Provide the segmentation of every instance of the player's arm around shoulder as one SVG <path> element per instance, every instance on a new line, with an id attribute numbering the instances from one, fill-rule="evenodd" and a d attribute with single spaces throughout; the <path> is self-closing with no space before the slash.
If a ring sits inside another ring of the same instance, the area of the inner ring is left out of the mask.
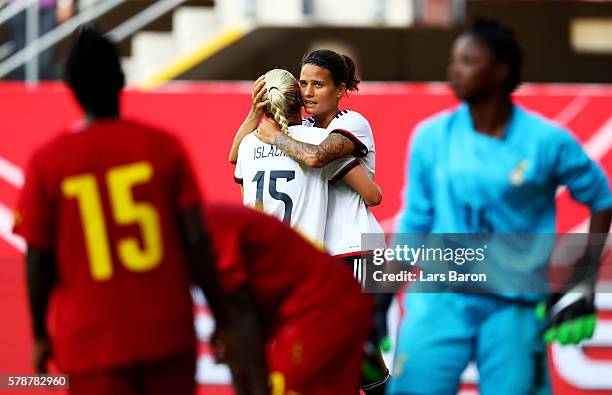
<path id="1" fill-rule="evenodd" d="M 264 119 L 259 126 L 256 132 L 256 136 L 265 143 L 274 145 L 280 149 L 291 158 L 310 167 L 321 168 L 337 159 L 354 153 L 356 149 L 355 145 L 352 140 L 341 134 L 337 133 L 331 133 L 319 145 L 298 141 L 285 134 L 273 120 L 268 119 Z"/>

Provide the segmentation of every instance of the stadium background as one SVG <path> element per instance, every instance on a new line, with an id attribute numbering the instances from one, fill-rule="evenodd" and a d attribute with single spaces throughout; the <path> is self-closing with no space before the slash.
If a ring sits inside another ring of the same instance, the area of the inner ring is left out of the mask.
<path id="1" fill-rule="evenodd" d="M 373 211 L 387 232 L 393 230 L 395 216 L 400 207 L 406 166 L 405 156 L 411 132 L 418 122 L 457 103 L 444 83 L 396 81 L 438 81 L 444 79 L 444 68 L 451 39 L 461 28 L 461 23 L 479 12 L 503 16 L 509 9 L 526 15 L 505 16 L 527 48 L 526 80 L 539 82 L 523 85 L 515 95 L 518 103 L 569 128 L 583 145 L 591 157 L 601 163 L 610 178 L 612 171 L 612 82 L 612 58 L 606 50 L 585 51 L 570 45 L 571 30 L 566 22 L 557 43 L 544 44 L 554 24 L 575 16 L 612 17 L 611 3 L 478 1 L 468 2 L 463 14 L 457 14 L 455 2 L 431 1 L 431 9 L 425 7 L 411 16 L 412 27 L 339 27 L 334 23 L 321 27 L 250 27 L 224 41 L 213 52 L 210 42 L 192 49 L 170 66 L 164 65 L 141 81 L 134 80 L 134 62 L 125 66 L 132 69 L 133 87 L 123 94 L 124 112 L 126 116 L 168 129 L 181 137 L 191 155 L 205 198 L 210 201 L 240 201 L 239 189 L 233 182 L 233 167 L 228 164 L 227 155 L 233 134 L 248 111 L 252 83 L 220 81 L 229 79 L 248 81 L 272 67 L 283 66 L 295 70 L 296 59 L 308 48 L 330 37 L 329 45 L 347 50 L 356 56 L 366 80 L 384 80 L 388 82 L 365 82 L 359 91 L 343 103 L 343 107 L 359 111 L 369 119 L 375 135 L 377 151 L 376 181 L 383 187 L 384 203 Z M 22 258 L 23 242 L 11 235 L 12 213 L 23 180 L 23 169 L 34 148 L 81 119 L 80 111 L 61 82 L 35 83 L 0 82 L 0 121 L 2 137 L 0 141 L 0 373 L 25 373 L 30 371 L 31 343 Z M 551 369 L 556 394 L 612 394 L 612 294 L 598 294 L 600 321 L 594 339 L 580 347 L 551 347 Z M 209 312 L 198 302 L 196 324 L 201 341 L 198 375 L 202 394 L 230 394 L 227 370 L 213 364 L 206 341 L 212 327 Z M 588 211 L 573 203 L 566 190 L 558 195 L 558 232 L 582 232 L 587 230 Z M 463 394 L 476 393 L 477 374 L 471 367 L 464 376 Z M 612 254 L 606 254 L 603 281 L 612 281 Z M 247 56 L 244 49 L 250 39 L 256 44 L 259 55 Z M 292 45 L 273 38 L 291 31 Z M 381 49 L 371 45 L 376 40 L 387 58 L 375 61 Z M 131 46 L 121 45 L 121 51 L 135 51 L 133 40 Z M 167 78 L 191 81 L 161 84 Z M 603 47 L 612 46 L 611 34 L 605 38 Z M 60 60 L 64 43 L 60 42 L 56 54 Z M 401 312 L 394 308 L 392 323 Z M 541 19 L 548 11 L 551 22 Z M 389 52 L 389 44 L 400 50 Z M 399 60 L 393 66 L 386 59 Z M 529 36 L 530 32 L 539 32 L 538 36 Z"/>

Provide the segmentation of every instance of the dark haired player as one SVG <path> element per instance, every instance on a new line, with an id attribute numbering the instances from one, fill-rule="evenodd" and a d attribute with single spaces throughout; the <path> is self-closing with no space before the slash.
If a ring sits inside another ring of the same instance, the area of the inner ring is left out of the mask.
<path id="1" fill-rule="evenodd" d="M 372 130 L 366 118 L 354 111 L 340 109 L 340 101 L 350 92 L 357 91 L 359 82 L 353 60 L 349 57 L 330 50 L 316 50 L 306 55 L 302 60 L 299 80 L 302 102 L 305 112 L 311 116 L 303 120 L 303 125 L 329 129 L 330 135 L 318 145 L 298 141 L 283 133 L 273 121 L 264 118 L 255 135 L 266 143 L 275 145 L 294 160 L 313 167 L 322 167 L 343 157 L 352 156 L 353 160 L 347 162 L 342 172 L 347 172 L 360 164 L 372 179 L 375 172 L 375 148 Z M 330 254 L 352 266 L 355 258 L 368 254 L 371 249 L 385 247 L 384 232 L 360 195 L 343 181 L 330 185 L 325 236 L 325 242 Z M 386 335 L 386 309 L 391 301 L 391 295 L 376 294 L 375 299 L 377 310 L 372 341 L 376 346 L 368 345 L 368 357 L 364 366 L 364 384 L 362 388 L 368 395 L 382 394 L 389 377 L 388 371 L 378 351 L 378 344 Z M 376 234 L 381 236 L 366 246 L 362 245 L 362 234 Z"/>
<path id="2" fill-rule="evenodd" d="M 57 136 L 34 153 L 26 171 L 26 182 L 19 202 L 15 228 L 27 241 L 27 279 L 35 342 L 34 368 L 38 373 L 46 372 L 48 359 L 52 356 L 62 372 L 70 373 L 70 394 L 195 394 L 196 345 L 190 289 L 190 278 L 203 289 L 221 326 L 233 311 L 221 306 L 209 240 L 202 221 L 200 195 L 187 155 L 176 138 L 162 131 L 120 118 L 119 96 L 125 82 L 114 45 L 92 28 L 83 28 L 68 56 L 66 67 L 67 83 L 87 116 L 87 122 L 80 127 Z M 249 338 L 222 326 L 230 339 Z M 232 300 L 223 300 L 223 306 L 232 304 Z"/>
<path id="3" fill-rule="evenodd" d="M 316 50 L 306 55 L 302 61 L 299 81 L 302 103 L 305 111 L 311 117 L 303 119 L 303 124 L 331 130 L 330 135 L 317 145 L 295 140 L 283 132 L 279 126 L 271 120 L 265 119 L 257 126 L 266 103 L 259 103 L 264 93 L 264 80 L 257 80 L 254 87 L 252 110 L 236 135 L 229 158 L 230 162 L 235 163 L 240 142 L 245 135 L 257 128 L 256 136 L 266 143 L 275 145 L 293 159 L 311 167 L 323 167 L 338 159 L 353 156 L 354 160 L 348 161 L 342 172 L 346 173 L 359 164 L 363 166 L 370 177 L 374 178 L 375 168 L 375 146 L 371 127 L 366 118 L 354 111 L 340 109 L 340 101 L 350 92 L 358 91 L 358 82 L 354 61 L 349 57 L 330 50 Z M 327 222 L 326 226 L 325 243 L 331 255 L 341 258 L 361 255 L 361 233 L 383 233 L 382 229 L 358 193 L 342 182 L 338 182 L 330 188 Z M 383 237 L 378 245 L 368 246 L 372 248 L 384 247 Z"/>
<path id="4" fill-rule="evenodd" d="M 457 108 L 437 116 L 420 125 L 413 137 L 409 163 L 409 178 L 404 208 L 397 233 L 555 233 L 555 195 L 559 185 L 566 185 L 573 198 L 591 208 L 590 233 L 607 233 L 610 226 L 612 198 L 606 177 L 598 165 L 588 158 L 577 141 L 566 130 L 513 104 L 511 94 L 520 83 L 522 54 L 512 32 L 493 21 L 478 20 L 471 29 L 454 42 L 448 74 L 452 89 L 463 103 Z M 547 327 L 547 342 L 576 343 L 592 336 L 594 324 L 593 288 L 600 256 L 599 252 L 589 257 L 590 275 L 577 277 L 582 283 L 559 299 L 567 301 L 566 295 L 575 295 L 574 301 L 560 305 L 558 294 L 548 302 L 547 324 L 536 317 L 534 306 L 547 295 L 533 292 L 449 293 L 410 293 L 405 297 L 406 316 L 401 326 L 393 378 L 388 393 L 393 395 L 422 394 L 457 394 L 461 374 L 470 360 L 475 360 L 479 370 L 479 390 L 482 395 L 521 395 L 550 393 L 543 334 Z M 547 261 L 508 261 L 523 275 L 527 284 L 541 272 L 546 272 Z"/>

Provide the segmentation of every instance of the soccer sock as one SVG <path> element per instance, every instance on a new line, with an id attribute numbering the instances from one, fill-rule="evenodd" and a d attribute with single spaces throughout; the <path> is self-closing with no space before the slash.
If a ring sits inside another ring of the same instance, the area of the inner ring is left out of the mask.
<path id="1" fill-rule="evenodd" d="M 361 390 L 367 395 L 384 395 L 385 393 L 386 385 L 391 376 L 388 368 L 385 374 L 381 379 L 374 382 L 369 383 L 361 385 Z"/>

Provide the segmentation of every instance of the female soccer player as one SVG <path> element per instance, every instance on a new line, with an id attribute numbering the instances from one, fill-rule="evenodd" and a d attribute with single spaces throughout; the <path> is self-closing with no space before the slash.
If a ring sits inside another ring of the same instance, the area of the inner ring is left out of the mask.
<path id="1" fill-rule="evenodd" d="M 380 190 L 359 166 L 349 173 L 344 165 L 349 160 L 337 161 L 323 168 L 313 168 L 304 166 L 282 153 L 280 149 L 264 143 L 251 134 L 245 137 L 241 142 L 235 172 L 235 180 L 242 185 L 243 201 L 246 205 L 257 207 L 277 217 L 299 231 L 310 240 L 323 245 L 326 224 L 328 201 L 328 183 L 334 184 L 341 179 L 366 196 L 371 204 L 378 203 L 381 199 Z M 318 143 L 327 137 L 328 133 L 325 129 L 308 127 L 301 125 L 299 90 L 298 83 L 289 71 L 276 69 L 266 73 L 265 78 L 267 89 L 264 96 L 268 105 L 268 110 L 284 132 L 300 140 Z"/>
<path id="2" fill-rule="evenodd" d="M 245 327 L 244 320 L 255 312 L 242 304 L 238 315 L 233 297 L 243 300 L 239 293 L 221 299 L 211 248 L 201 212 L 200 196 L 189 160 L 180 142 L 168 133 L 121 117 L 119 97 L 125 82 L 116 49 L 101 33 L 86 27 L 80 32 L 66 62 L 67 83 L 88 118 L 83 126 L 59 135 L 35 152 L 28 166 L 25 184 L 19 201 L 14 230 L 27 241 L 27 279 L 35 345 L 34 366 L 37 373 L 46 373 L 48 359 L 53 357 L 62 372 L 70 374 L 70 394 L 195 394 L 196 346 L 190 290 L 190 278 L 202 287 L 219 325 L 232 345 L 244 351 L 231 359 L 232 370 L 256 364 L 249 349 L 251 328 Z M 47 310 L 56 312 L 47 323 Z M 258 388 L 267 389 L 265 378 Z"/>
<path id="3" fill-rule="evenodd" d="M 356 91 L 359 81 L 356 77 L 355 65 L 350 57 L 328 50 L 317 50 L 305 56 L 302 62 L 299 83 L 302 103 L 306 112 L 312 116 L 303 120 L 304 126 L 324 128 L 330 131 L 328 136 L 318 144 L 296 140 L 282 131 L 280 127 L 271 120 L 264 119 L 257 131 L 257 137 L 266 143 L 274 145 L 290 157 L 310 167 L 321 168 L 340 158 L 353 156 L 354 160 L 347 162 L 343 171 L 348 171 L 360 163 L 371 179 L 374 177 L 375 161 L 375 146 L 371 128 L 367 120 L 360 113 L 339 109 L 340 100 L 352 91 Z M 344 183 L 338 183 L 330 189 L 325 241 L 331 254 L 341 258 L 346 256 L 352 265 L 352 256 L 362 254 L 361 239 L 362 233 L 383 234 L 382 229 L 360 195 Z M 236 145 L 248 132 L 256 127 L 265 102 L 258 103 L 265 92 L 260 78 L 255 84 L 251 112 L 237 133 L 230 154 L 230 162 L 235 162 L 237 155 Z M 384 247 L 383 237 L 374 245 L 369 245 L 369 249 Z"/>
<path id="4" fill-rule="evenodd" d="M 340 100 L 352 91 L 356 91 L 359 81 L 356 76 L 355 64 L 350 57 L 328 50 L 316 50 L 305 56 L 302 61 L 299 81 L 303 108 L 311 117 L 303 119 L 304 126 L 326 128 L 330 134 L 318 144 L 299 141 L 284 133 L 276 123 L 265 119 L 259 127 L 256 134 L 259 139 L 278 148 L 288 156 L 309 167 L 321 168 L 338 159 L 353 156 L 354 158 L 345 165 L 344 172 L 361 165 L 370 177 L 374 178 L 375 160 L 375 146 L 371 128 L 367 120 L 359 113 L 340 109 Z M 385 247 L 383 231 L 360 194 L 345 183 L 340 182 L 330 187 L 325 232 L 325 243 L 331 254 L 352 266 L 355 256 L 367 255 L 368 250 Z M 258 102 L 262 96 L 262 82 L 257 81 L 254 88 L 252 110 L 236 135 L 229 159 L 234 163 L 236 151 L 235 146 L 246 132 L 255 128 L 259 119 L 258 113 L 265 105 Z M 368 370 L 364 391 L 369 394 L 384 393 L 384 388 L 389 376 L 380 356 L 375 354 L 371 359 L 375 368 Z M 378 344 L 386 332 L 386 308 L 390 302 L 390 296 L 377 299 L 374 344 Z M 380 236 L 371 236 L 367 246 L 362 246 L 362 237 L 364 233 Z"/>
<path id="5" fill-rule="evenodd" d="M 332 258 L 312 246 L 285 225 L 267 215 L 240 206 L 222 205 L 207 205 L 206 216 L 218 260 L 221 287 L 225 295 L 231 296 L 242 290 L 255 306 L 257 316 L 250 326 L 253 333 L 250 338 L 265 345 L 266 363 L 261 366 L 248 366 L 250 370 L 264 369 L 270 373 L 271 395 L 358 395 L 360 374 L 359 367 L 363 358 L 362 347 L 370 327 L 372 306 L 370 298 L 360 292 L 360 287 L 347 270 L 334 262 Z M 244 350 L 228 347 L 219 347 L 229 357 Z M 225 335 L 219 332 L 215 337 L 220 345 L 225 346 Z"/>
<path id="6" fill-rule="evenodd" d="M 591 208 L 591 233 L 607 233 L 610 226 L 612 198 L 606 177 L 598 165 L 589 159 L 577 141 L 566 130 L 513 104 L 510 94 L 519 86 L 522 58 L 521 51 L 511 31 L 492 21 L 481 20 L 454 42 L 448 73 L 452 88 L 461 105 L 422 124 L 415 133 L 411 148 L 405 209 L 400 218 L 398 233 L 435 233 L 538 234 L 555 232 L 555 195 L 559 185 L 566 185 L 573 198 Z M 515 289 L 511 293 L 502 290 L 486 293 L 409 293 L 405 299 L 407 315 L 401 325 L 393 379 L 390 384 L 390 394 L 455 394 L 460 384 L 460 374 L 473 358 L 478 365 L 480 394 L 513 395 L 550 394 L 546 366 L 546 350 L 542 335 L 546 326 L 535 317 L 534 308 L 542 294 Z M 548 339 L 575 343 L 592 336 L 594 324 L 593 284 L 583 283 L 567 295 L 573 295 L 573 302 L 559 303 L 556 296 L 548 305 Z M 504 256 L 505 268 L 515 268 L 526 285 L 547 269 L 547 262 L 526 254 L 524 260 Z M 492 261 L 486 263 L 491 271 L 495 268 Z M 593 263 L 599 259 L 598 255 L 590 257 Z"/>

